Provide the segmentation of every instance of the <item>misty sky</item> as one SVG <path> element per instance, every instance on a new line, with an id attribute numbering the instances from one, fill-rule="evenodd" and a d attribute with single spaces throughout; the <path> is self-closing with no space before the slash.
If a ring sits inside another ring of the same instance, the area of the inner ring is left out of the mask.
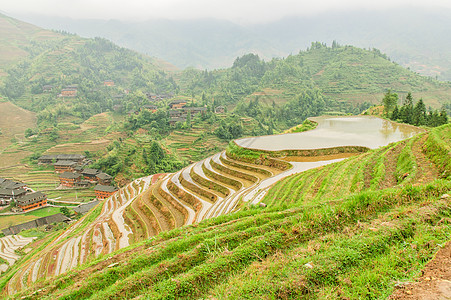
<path id="1" fill-rule="evenodd" d="M 391 8 L 407 5 L 417 7 L 442 7 L 451 8 L 451 0 L 1 0 L 0 11 L 12 14 L 34 14 L 65 17 L 82 19 L 86 18 L 99 19 L 142 20 L 157 18 L 172 19 L 213 18 L 225 19 L 237 22 L 245 23 L 264 22 L 279 19 L 285 16 L 304 15 L 310 15 L 326 11 L 345 11 L 359 9 L 366 9 L 371 10 Z"/>

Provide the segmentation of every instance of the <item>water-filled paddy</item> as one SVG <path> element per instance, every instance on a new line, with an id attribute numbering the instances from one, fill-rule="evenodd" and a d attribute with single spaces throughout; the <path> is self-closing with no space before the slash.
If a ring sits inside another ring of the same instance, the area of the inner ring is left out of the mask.
<path id="1" fill-rule="evenodd" d="M 361 146 L 374 149 L 398 141 L 411 137 L 423 131 L 423 129 L 418 128 L 408 125 L 400 124 L 379 118 L 370 116 L 354 116 L 340 117 L 324 116 L 309 119 L 318 123 L 317 129 L 305 132 L 246 138 L 235 140 L 239 146 L 255 149 L 275 151 L 281 150 L 330 148 L 344 146 Z"/>

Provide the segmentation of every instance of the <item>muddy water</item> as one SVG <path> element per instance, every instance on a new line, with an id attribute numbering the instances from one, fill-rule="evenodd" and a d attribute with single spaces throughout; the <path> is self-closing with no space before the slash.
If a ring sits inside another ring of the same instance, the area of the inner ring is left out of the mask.
<path id="1" fill-rule="evenodd" d="M 305 132 L 268 136 L 247 138 L 236 140 L 237 145 L 248 148 L 275 151 L 280 150 L 299 149 L 309 149 L 328 148 L 342 146 L 362 146 L 374 149 L 398 141 L 408 138 L 424 131 L 422 129 L 407 125 L 399 124 L 372 116 L 355 116 L 339 117 L 323 116 L 310 119 L 318 123 L 317 129 Z"/>

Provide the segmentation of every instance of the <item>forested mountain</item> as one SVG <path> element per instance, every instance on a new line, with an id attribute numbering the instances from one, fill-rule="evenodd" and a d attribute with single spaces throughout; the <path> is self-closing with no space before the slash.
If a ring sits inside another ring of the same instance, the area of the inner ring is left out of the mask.
<path id="1" fill-rule="evenodd" d="M 102 36 L 122 45 L 153 56 L 160 57 L 182 68 L 190 66 L 210 69 L 230 66 L 236 57 L 251 52 L 259 54 L 261 58 L 283 57 L 309 47 L 312 41 L 325 41 L 329 43 L 335 40 L 342 44 L 350 44 L 365 48 L 378 48 L 400 64 L 426 75 L 445 80 L 451 80 L 451 42 L 448 38 L 451 34 L 451 11 L 442 9 L 423 9 L 411 7 L 401 7 L 397 9 L 373 11 L 359 10 L 335 13 L 329 12 L 299 17 L 292 17 L 268 23 L 248 25 L 238 25 L 231 22 L 210 19 L 196 20 L 152 20 L 144 22 L 130 22 L 114 20 L 74 20 L 70 19 L 33 16 L 20 16 L 46 28 L 62 29 L 89 37 Z"/>

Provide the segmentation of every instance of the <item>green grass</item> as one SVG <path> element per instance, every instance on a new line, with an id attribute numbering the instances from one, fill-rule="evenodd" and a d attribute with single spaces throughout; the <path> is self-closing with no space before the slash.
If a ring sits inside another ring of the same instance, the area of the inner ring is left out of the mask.
<path id="1" fill-rule="evenodd" d="M 75 271 L 40 284 L 36 288 L 50 285 L 35 296 L 41 299 L 51 299 L 57 295 L 61 299 L 100 299 L 133 298 L 140 295 L 147 299 L 190 298 L 207 298 L 211 296 L 219 299 L 238 298 L 243 294 L 252 299 L 259 299 L 263 297 L 277 298 L 286 293 L 294 298 L 318 297 L 323 294 L 337 295 L 337 291 L 345 289 L 346 295 L 352 298 L 367 297 L 383 297 L 390 293 L 396 280 L 405 280 L 414 277 L 435 252 L 451 235 L 451 228 L 448 222 L 439 221 L 451 215 L 451 205 L 440 198 L 441 194 L 451 189 L 451 181 L 441 180 L 422 186 L 364 192 L 347 198 L 325 200 L 320 204 L 308 204 L 285 209 L 250 209 L 234 214 L 206 221 L 199 224 L 170 231 L 131 247 L 127 262 L 108 269 L 100 269 L 80 279 Z M 379 272 L 370 280 L 365 280 L 373 266 L 377 266 Z M 418 245 L 409 248 L 406 257 L 405 245 Z M 133 251 L 133 247 L 142 247 L 141 251 Z M 303 266 L 307 263 L 313 265 L 312 269 Z M 427 223 L 423 222 L 425 215 L 429 218 Z M 25 295 L 30 292 L 24 292 L 16 296 Z M 350 279 L 354 285 L 347 285 Z"/>
<path id="2" fill-rule="evenodd" d="M 45 207 L 36 210 L 25 213 L 24 215 L 29 216 L 44 217 L 55 214 L 60 213 L 60 209 L 56 207 Z"/>

